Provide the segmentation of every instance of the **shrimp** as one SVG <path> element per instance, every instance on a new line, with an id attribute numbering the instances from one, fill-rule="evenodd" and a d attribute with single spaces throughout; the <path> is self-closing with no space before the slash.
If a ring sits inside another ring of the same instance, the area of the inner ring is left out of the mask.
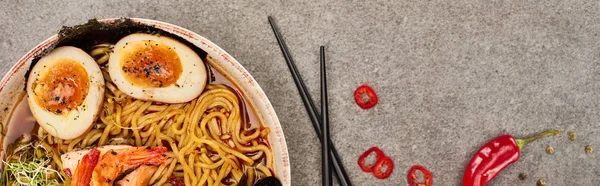
<path id="1" fill-rule="evenodd" d="M 139 167 L 119 181 L 118 181 L 116 185 L 123 186 L 148 186 L 149 182 L 151 178 L 158 168 L 157 166 L 142 165 Z"/>
<path id="2" fill-rule="evenodd" d="M 167 147 L 138 147 L 115 150 L 110 150 L 101 157 L 94 170 L 91 179 L 91 186 L 112 186 L 117 179 L 122 177 L 130 171 L 142 165 L 159 165 L 164 163 L 167 159 L 166 155 L 163 153 L 167 152 Z"/>
<path id="3" fill-rule="evenodd" d="M 70 185 L 73 186 L 86 186 L 90 185 L 92 174 L 99 160 L 100 155 L 100 151 L 95 148 L 91 150 L 90 151 L 90 152 L 84 155 L 81 161 L 78 166 L 77 166 L 73 175 L 73 178 Z"/>

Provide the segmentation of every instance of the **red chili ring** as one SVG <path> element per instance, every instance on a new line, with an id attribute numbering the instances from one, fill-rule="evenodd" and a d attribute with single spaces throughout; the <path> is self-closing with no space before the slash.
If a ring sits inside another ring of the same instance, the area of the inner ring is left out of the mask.
<path id="1" fill-rule="evenodd" d="M 375 154 L 376 158 L 376 162 L 380 159 L 384 157 L 386 157 L 385 156 L 382 150 L 375 146 L 370 148 L 369 149 L 359 156 L 358 162 L 357 162 L 360 168 L 365 172 L 371 172 L 373 171 L 373 167 L 374 165 L 369 164 L 365 164 L 365 160 L 373 151 Z"/>
<path id="2" fill-rule="evenodd" d="M 373 168 L 373 173 L 376 178 L 381 179 L 385 179 L 389 177 L 392 173 L 394 168 L 394 164 L 390 157 L 385 156 L 378 160 L 374 167 Z M 383 173 L 381 169 L 382 169 L 385 164 L 387 167 L 387 169 Z"/>
<path id="3" fill-rule="evenodd" d="M 354 94 L 354 98 L 357 105 L 363 109 L 368 109 L 374 107 L 378 102 L 378 98 L 376 94 L 372 88 L 370 86 L 366 85 L 361 85 L 355 90 Z M 363 99 L 363 95 L 367 95 L 367 99 Z"/>
<path id="4" fill-rule="evenodd" d="M 414 166 L 410 168 L 412 169 L 410 169 L 407 177 L 408 179 L 409 186 L 420 186 L 423 184 L 418 184 L 414 183 L 417 179 L 415 173 L 417 170 L 422 172 L 424 174 L 425 178 L 425 186 L 431 186 L 432 178 L 433 178 L 431 172 L 429 171 L 425 168 L 421 166 L 417 165 Z"/>

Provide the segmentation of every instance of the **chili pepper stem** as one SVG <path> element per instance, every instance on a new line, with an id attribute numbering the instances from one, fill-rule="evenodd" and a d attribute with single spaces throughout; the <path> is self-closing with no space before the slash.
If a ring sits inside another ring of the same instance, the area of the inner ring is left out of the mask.
<path id="1" fill-rule="evenodd" d="M 524 139 L 515 139 L 519 149 L 520 149 L 524 148 L 522 147 L 538 139 L 543 138 L 549 136 L 556 135 L 560 135 L 560 132 L 556 130 L 550 130 L 543 132 L 532 137 Z"/>

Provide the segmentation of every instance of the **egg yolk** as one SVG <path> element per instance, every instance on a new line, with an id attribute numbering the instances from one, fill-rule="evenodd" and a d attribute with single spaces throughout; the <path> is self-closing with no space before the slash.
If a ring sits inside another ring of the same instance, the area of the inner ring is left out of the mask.
<path id="1" fill-rule="evenodd" d="M 120 63 L 122 71 L 127 82 L 128 82 L 134 85 L 146 88 L 156 88 L 165 87 L 176 83 L 182 71 L 182 67 L 180 59 L 174 48 L 160 42 L 151 40 L 142 40 L 144 41 L 139 41 L 127 43 L 123 48 L 123 59 Z"/>
<path id="2" fill-rule="evenodd" d="M 84 102 L 90 87 L 88 73 L 83 65 L 74 60 L 66 58 L 54 59 L 42 67 L 42 68 L 36 75 L 36 79 L 33 84 L 33 91 L 36 102 L 40 107 L 58 115 L 69 111 L 75 109 Z"/>

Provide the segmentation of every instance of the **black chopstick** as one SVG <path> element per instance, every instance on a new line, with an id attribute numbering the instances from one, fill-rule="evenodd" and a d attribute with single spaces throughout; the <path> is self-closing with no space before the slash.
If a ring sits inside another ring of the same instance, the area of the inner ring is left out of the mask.
<path id="1" fill-rule="evenodd" d="M 321 77 L 320 75 L 321 81 L 321 112 L 322 114 L 321 123 L 322 139 L 326 139 L 321 142 L 322 148 L 322 186 L 332 186 L 332 176 L 330 168 L 331 164 L 330 148 L 329 143 L 330 135 L 329 128 L 328 107 L 327 82 L 325 58 L 325 53 L 324 46 L 320 46 L 320 59 Z"/>
<path id="2" fill-rule="evenodd" d="M 316 110 L 317 110 L 310 95 L 307 90 L 305 85 L 290 55 L 286 45 L 271 16 L 269 16 L 268 19 L 279 45 L 293 78 L 306 109 L 315 131 L 318 137 L 321 142 L 323 140 L 320 127 L 321 125 L 319 119 L 320 117 Z M 332 163 L 334 171 L 337 177 L 338 183 L 342 186 L 353 186 L 344 168 L 338 153 L 335 147 L 332 142 L 328 139 L 330 146 L 330 152 L 332 159 Z"/>

